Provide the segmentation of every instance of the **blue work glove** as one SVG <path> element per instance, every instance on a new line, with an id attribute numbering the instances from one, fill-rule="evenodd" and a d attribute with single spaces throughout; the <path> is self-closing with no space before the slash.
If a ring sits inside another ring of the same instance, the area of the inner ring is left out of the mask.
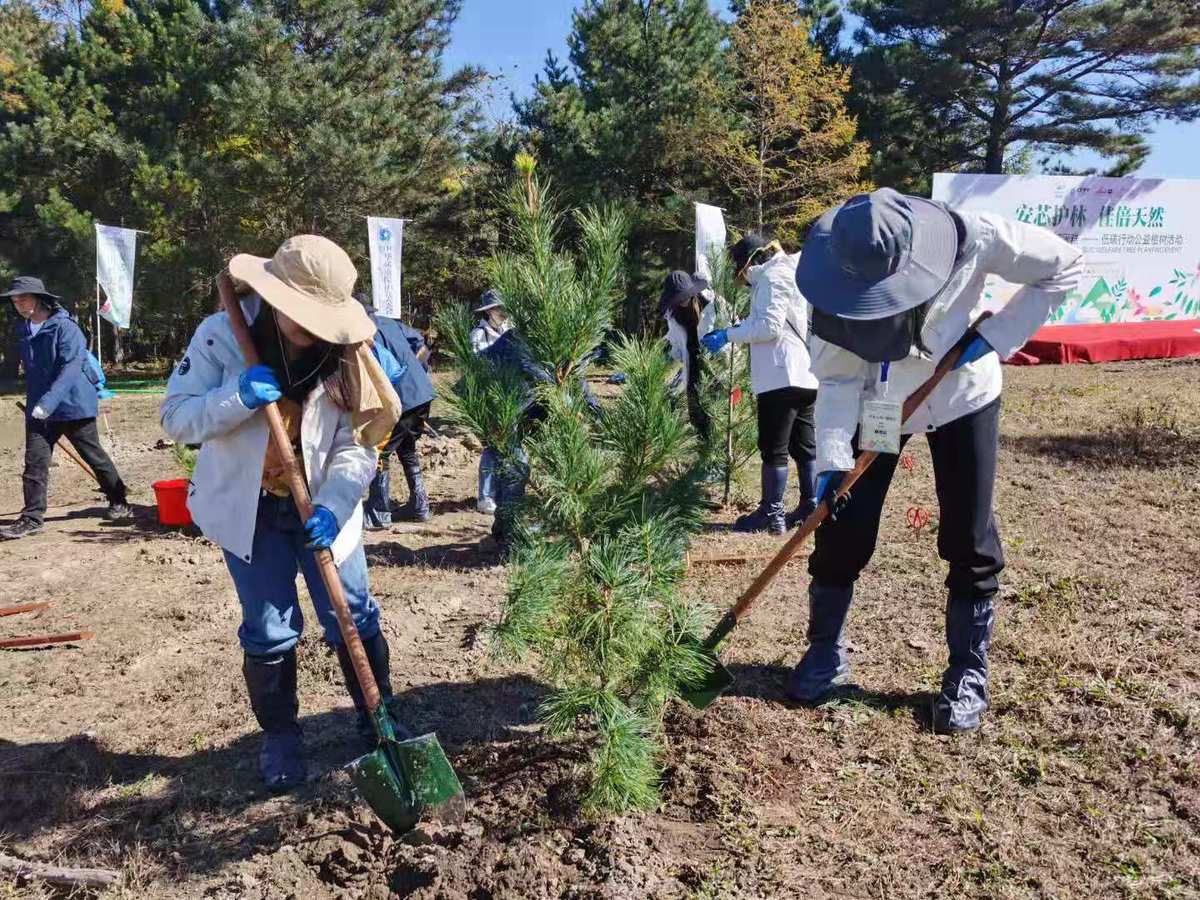
<path id="1" fill-rule="evenodd" d="M 829 510 L 829 519 L 836 521 L 839 515 L 843 513 L 851 499 L 849 493 L 839 499 L 837 496 L 837 490 L 846 474 L 843 470 L 827 470 L 820 473 L 817 478 L 815 491 L 817 501 L 826 504 Z"/>
<path id="2" fill-rule="evenodd" d="M 279 382 L 273 370 L 268 366 L 259 364 L 250 367 L 241 373 L 239 380 L 238 394 L 245 407 L 252 410 L 257 409 L 280 399 L 282 395 Z"/>
<path id="3" fill-rule="evenodd" d="M 713 354 L 720 352 L 723 347 L 729 342 L 728 334 L 726 329 L 721 329 L 710 332 L 699 339 L 708 351 Z"/>
<path id="4" fill-rule="evenodd" d="M 328 508 L 319 505 L 314 507 L 313 512 L 304 525 L 305 534 L 307 541 L 306 546 L 310 549 L 327 549 L 332 546 L 339 532 L 340 527 L 335 516 Z"/>
<path id="5" fill-rule="evenodd" d="M 993 347 L 980 335 L 976 335 L 966 347 L 960 359 L 954 367 L 955 370 L 980 359 L 991 353 L 995 352 Z"/>

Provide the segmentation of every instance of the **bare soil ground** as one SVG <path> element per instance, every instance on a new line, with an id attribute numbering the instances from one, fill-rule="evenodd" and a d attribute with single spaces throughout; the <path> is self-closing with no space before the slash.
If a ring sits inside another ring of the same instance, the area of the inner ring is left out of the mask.
<path id="1" fill-rule="evenodd" d="M 737 687 L 704 715 L 672 709 L 662 805 L 655 812 L 591 821 L 574 813 L 581 747 L 547 742 L 535 722 L 540 688 L 532 671 L 499 666 L 487 655 L 486 634 L 504 594 L 504 570 L 481 542 L 490 522 L 474 511 L 475 455 L 450 430 L 423 445 L 437 517 L 367 538 L 374 585 L 392 647 L 394 680 L 412 724 L 439 732 L 472 802 L 464 822 L 428 825 L 401 841 L 384 832 L 354 794 L 340 766 L 359 751 L 336 662 L 313 633 L 302 644 L 302 714 L 317 777 L 285 798 L 264 795 L 253 772 L 256 739 L 240 673 L 237 602 L 218 550 L 197 535 L 160 528 L 154 523 L 150 482 L 177 475 L 171 449 L 158 449 L 157 398 L 133 396 L 107 403 L 118 463 L 140 508 L 136 525 L 107 525 L 85 476 L 61 455 L 52 475 L 50 518 L 43 535 L 0 546 L 0 605 L 51 598 L 55 606 L 40 619 L 0 618 L 0 636 L 94 628 L 95 640 L 51 649 L 0 652 L 0 850 L 31 859 L 116 867 L 126 880 L 111 896 L 205 898 L 462 897 L 467 898 L 800 897 L 1195 897 L 1200 887 L 1200 360 L 1009 370 L 997 508 L 1009 559 L 992 657 L 994 705 L 981 734 L 951 739 L 931 734 L 927 712 L 944 663 L 942 578 L 929 458 L 923 440 L 911 443 L 912 468 L 898 471 L 874 564 L 861 582 L 849 629 L 858 691 L 816 709 L 791 708 L 782 697 L 784 677 L 804 649 L 805 566 L 794 562 L 736 636 L 729 656 Z M 0 404 L 0 513 L 20 508 L 21 421 L 9 397 Z M 718 607 L 728 605 L 756 571 L 745 567 L 695 569 L 691 587 Z M 728 534 L 729 509 L 696 543 L 697 557 L 768 552 L 776 542 Z M 0 881 L 0 897 L 44 897 L 44 888 Z M 922 531 L 908 527 L 909 509 L 928 508 L 934 517 Z"/>

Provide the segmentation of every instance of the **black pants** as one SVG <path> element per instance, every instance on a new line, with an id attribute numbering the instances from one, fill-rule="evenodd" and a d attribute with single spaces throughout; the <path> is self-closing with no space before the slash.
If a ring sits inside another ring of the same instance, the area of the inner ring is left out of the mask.
<path id="1" fill-rule="evenodd" d="M 927 434 L 931 454 L 939 506 L 938 549 L 940 557 L 950 565 L 946 584 L 952 599 L 970 601 L 988 599 L 998 591 L 998 576 L 1005 564 L 992 506 L 997 463 L 1000 399 Z M 808 570 L 815 581 L 827 586 L 850 587 L 869 561 L 875 548 L 882 509 L 899 457 L 893 454 L 881 454 L 852 489 L 849 504 L 836 521 L 826 521 L 817 531 Z"/>
<path id="2" fill-rule="evenodd" d="M 710 436 L 711 422 L 710 417 L 704 409 L 700 396 L 699 385 L 687 387 L 686 395 L 689 420 L 703 444 L 707 445 Z"/>
<path id="3" fill-rule="evenodd" d="M 379 455 L 379 464 L 381 472 L 386 466 L 388 457 L 395 452 L 406 472 L 420 471 L 420 459 L 416 447 L 417 440 L 423 432 L 431 409 L 431 402 L 405 411 L 398 421 L 387 444 Z"/>
<path id="4" fill-rule="evenodd" d="M 110 503 L 125 503 L 126 489 L 111 459 L 101 445 L 95 418 L 66 421 L 49 421 L 26 418 L 26 446 L 23 477 L 24 505 L 22 516 L 41 523 L 46 512 L 49 466 L 54 446 L 61 437 L 65 437 L 96 474 L 101 488 Z"/>
<path id="5" fill-rule="evenodd" d="M 757 395 L 758 447 L 764 465 L 779 467 L 787 466 L 789 456 L 798 463 L 811 462 L 815 457 L 814 406 L 817 390 L 794 387 L 785 387 Z"/>

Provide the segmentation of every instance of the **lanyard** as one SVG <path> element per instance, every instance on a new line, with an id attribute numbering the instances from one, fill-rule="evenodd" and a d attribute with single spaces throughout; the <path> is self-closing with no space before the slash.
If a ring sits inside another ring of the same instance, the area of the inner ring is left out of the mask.
<path id="1" fill-rule="evenodd" d="M 890 365 L 890 361 L 885 361 L 881 363 L 880 376 L 880 384 L 881 382 L 883 396 L 887 397 L 888 391 L 888 384 Z"/>

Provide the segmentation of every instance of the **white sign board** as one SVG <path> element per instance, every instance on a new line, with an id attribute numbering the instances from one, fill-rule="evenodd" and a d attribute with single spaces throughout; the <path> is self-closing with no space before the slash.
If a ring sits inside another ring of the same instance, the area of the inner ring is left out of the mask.
<path id="1" fill-rule="evenodd" d="M 724 248 L 727 234 L 722 210 L 717 207 L 696 202 L 695 207 L 695 267 L 694 274 L 700 275 L 711 283 L 712 277 L 709 261 L 709 255 L 713 250 L 720 251 Z"/>
<path id="2" fill-rule="evenodd" d="M 104 300 L 99 309 L 100 315 L 119 328 L 126 328 L 130 326 L 137 237 L 136 230 L 96 224 L 95 228 L 97 245 L 97 281 L 104 293 Z"/>
<path id="3" fill-rule="evenodd" d="M 965 211 L 985 211 L 1048 228 L 1084 251 L 1085 275 L 1079 289 L 1052 316 L 1049 324 L 1092 324 L 1200 318 L 1200 180 L 1119 178 L 1095 176 L 1012 176 L 938 173 L 934 178 L 933 198 Z M 1003 304 L 1019 287 L 992 278 L 984 304 L 993 309 Z"/>
<path id="4" fill-rule="evenodd" d="M 371 266 L 373 303 L 377 315 L 397 319 L 401 316 L 402 257 L 404 220 L 397 218 L 368 217 L 369 243 Z"/>

